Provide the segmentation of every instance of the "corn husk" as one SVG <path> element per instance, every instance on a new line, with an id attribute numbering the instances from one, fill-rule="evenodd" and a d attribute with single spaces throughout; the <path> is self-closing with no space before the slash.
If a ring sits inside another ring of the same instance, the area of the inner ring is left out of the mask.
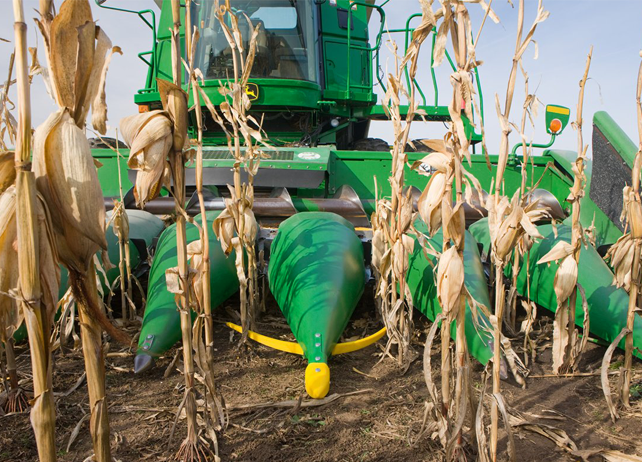
<path id="1" fill-rule="evenodd" d="M 422 193 L 417 203 L 418 211 L 422 219 L 428 226 L 429 232 L 431 236 L 435 234 L 441 226 L 442 216 L 440 206 L 446 190 L 446 186 L 447 174 L 440 172 L 436 172 L 430 179 L 428 184 Z"/>
<path id="2" fill-rule="evenodd" d="M 59 12 L 52 20 L 48 14 L 44 14 L 42 20 L 36 20 L 43 36 L 48 59 L 49 69 L 42 69 L 34 71 L 43 74 L 49 91 L 60 108 L 67 108 L 78 126 L 83 129 L 90 107 L 92 111 L 92 126 L 101 134 L 106 134 L 107 109 L 105 89 L 107 71 L 113 54 L 122 52 L 119 46 L 113 46 L 105 32 L 93 22 L 91 7 L 88 0 L 65 0 L 61 6 Z"/>
<path id="3" fill-rule="evenodd" d="M 448 320 L 452 320 L 453 316 L 456 312 L 462 291 L 464 282 L 464 267 L 463 262 L 456 246 L 452 246 L 443 253 L 439 260 L 437 275 L 437 291 L 441 307 L 444 314 Z"/>
<path id="4" fill-rule="evenodd" d="M 15 183 L 16 176 L 15 163 L 15 158 L 14 160 L 15 152 L 10 151 L 0 153 L 0 195 L 8 188 Z"/>
<path id="5" fill-rule="evenodd" d="M 67 110 L 63 109 L 54 113 L 40 126 L 36 129 L 34 144 L 33 166 L 38 188 L 49 205 L 59 253 L 62 263 L 81 274 L 85 274 L 92 263 L 94 254 L 99 250 L 108 248 L 105 237 L 105 213 L 102 192 L 88 142 L 83 131 L 77 127 Z"/>
<path id="6" fill-rule="evenodd" d="M 189 140 L 187 136 L 188 118 L 187 93 L 178 86 L 165 80 L 157 79 L 159 93 L 161 97 L 162 103 L 170 119 L 173 123 L 173 149 L 180 152 L 189 146 Z"/>
<path id="7" fill-rule="evenodd" d="M 138 170 L 134 190 L 137 206 L 142 208 L 149 201 L 158 196 L 164 181 L 164 174 L 167 164 L 167 157 L 173 145 L 172 123 L 167 112 L 158 110 L 127 117 L 121 120 L 120 126 L 125 142 L 131 147 L 128 162 L 129 169 Z"/>
<path id="8" fill-rule="evenodd" d="M 19 279 L 18 266 L 17 239 L 15 208 L 15 188 L 13 186 L 0 195 L 0 341 L 5 344 L 22 322 L 23 315 L 14 298 L 9 294 L 17 288 Z"/>
<path id="9" fill-rule="evenodd" d="M 52 79 L 55 87 L 56 102 L 59 106 L 68 108 L 73 115 L 79 108 L 82 112 L 82 106 L 85 101 L 87 88 L 93 65 L 95 30 L 90 4 L 87 0 L 64 1 L 58 13 L 53 20 L 51 26 L 49 55 Z"/>

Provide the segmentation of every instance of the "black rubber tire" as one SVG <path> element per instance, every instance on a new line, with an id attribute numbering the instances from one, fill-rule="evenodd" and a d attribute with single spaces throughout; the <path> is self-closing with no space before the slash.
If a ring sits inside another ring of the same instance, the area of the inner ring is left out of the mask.
<path id="1" fill-rule="evenodd" d="M 414 144 L 414 149 L 410 143 L 406 144 L 406 152 L 425 152 L 427 153 L 434 152 L 424 144 L 422 143 L 422 139 L 414 139 L 416 140 L 412 140 L 412 144 Z"/>
<path id="2" fill-rule="evenodd" d="M 121 141 L 114 138 L 108 137 L 103 137 L 101 138 L 90 138 L 88 139 L 91 149 L 105 149 L 116 148 L 116 143 L 118 143 L 118 149 L 126 149 L 129 147 L 125 143 Z"/>
<path id="3" fill-rule="evenodd" d="M 389 152 L 390 148 L 389 144 L 385 140 L 377 138 L 364 138 L 353 143 L 352 149 L 356 151 L 382 152 Z"/>

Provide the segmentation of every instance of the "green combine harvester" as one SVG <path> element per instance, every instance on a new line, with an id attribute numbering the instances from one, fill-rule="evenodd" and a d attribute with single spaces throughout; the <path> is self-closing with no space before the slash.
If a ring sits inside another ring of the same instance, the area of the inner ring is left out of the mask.
<path id="1" fill-rule="evenodd" d="M 368 346 L 386 334 L 384 329 L 354 343 L 338 342 L 370 278 L 371 229 L 369 219 L 375 208 L 377 183 L 379 197 L 388 195 L 391 158 L 388 144 L 372 135 L 371 122 L 388 120 L 374 90 L 377 85 L 385 88 L 379 62 L 387 8 L 396 7 L 387 0 L 231 0 L 244 36 L 259 24 L 255 62 L 246 92 L 252 102 L 251 113 L 260 120 L 274 150 L 260 165 L 255 184 L 254 212 L 261 228 L 256 246 L 266 252 L 268 284 L 297 342 L 285 342 L 251 331 L 249 337 L 272 347 L 307 358 L 306 389 L 313 398 L 325 397 L 330 387 L 329 357 Z M 625 324 L 628 293 L 611 285 L 613 274 L 601 256 L 622 234 L 620 222 L 622 187 L 630 177 L 635 146 L 605 112 L 594 116 L 593 159 L 587 168 L 589 175 L 588 193 L 582 201 L 582 223 L 586 228 L 594 222 L 596 247 L 583 248 L 578 278 L 588 296 L 592 334 L 610 343 Z M 153 366 L 154 360 L 180 340 L 180 323 L 173 296 L 165 288 L 165 270 L 176 265 L 175 231 L 172 225 L 160 234 L 149 274 L 147 303 L 134 369 L 140 374 Z M 572 166 L 577 153 L 553 149 L 553 143 L 569 121 L 570 110 L 549 104 L 546 112 L 545 143 L 533 145 L 537 150 L 528 169 L 530 178 L 540 186 L 532 194 L 547 205 L 552 216 L 563 223 L 558 234 L 568 239 L 569 206 L 565 201 L 573 181 Z M 191 15 L 200 32 L 195 63 L 206 79 L 202 87 L 216 106 L 224 100 L 219 91 L 231 67 L 232 53 L 215 16 L 215 0 L 193 1 Z M 170 34 L 172 19 L 170 2 L 157 0 L 159 10 L 128 11 L 139 15 L 152 32 L 151 50 L 139 55 L 149 68 L 145 86 L 133 97 L 141 112 L 162 108 L 156 80 L 172 81 Z M 223 209 L 234 162 L 221 129 L 204 109 L 204 180 L 207 187 L 206 208 L 213 217 Z M 485 212 L 480 203 L 465 212 L 470 231 L 466 237 L 466 286 L 477 302 L 491 307 L 483 263 L 490 244 Z M 552 282 L 556 266 L 534 265 L 550 248 L 554 239 L 548 222 L 538 224 L 545 240 L 535 245 L 530 256 L 531 279 L 519 275 L 519 292 L 525 295 L 528 289 L 535 302 L 552 311 L 557 308 Z M 439 312 L 432 262 L 417 247 L 410 259 L 408 281 L 416 309 L 432 320 Z M 212 305 L 223 303 L 239 288 L 232 256 L 226 258 L 211 232 Z M 118 158 L 110 149 L 95 149 L 94 156 L 104 165 L 99 171 L 107 209 L 118 194 Z M 488 169 L 474 121 L 465 122 L 475 153 L 470 171 L 489 189 L 498 157 L 489 156 L 493 169 Z M 433 71 L 431 91 L 419 89 L 420 106 L 429 122 L 444 123 L 450 120 L 447 106 L 439 100 L 439 89 Z M 483 364 L 492 356 L 491 337 L 470 324 L 467 331 L 469 350 Z M 505 174 L 505 190 L 509 196 L 519 187 L 523 165 L 516 145 Z M 154 216 L 173 212 L 173 199 L 161 196 L 147 204 L 145 210 Z M 390 31 L 406 48 L 421 14 L 412 14 L 403 28 Z M 429 178 L 407 170 L 406 183 L 417 199 Z M 420 161 L 425 154 L 419 141 L 408 147 L 409 162 Z M 130 188 L 134 177 L 123 162 L 121 181 Z M 193 216 L 200 212 L 195 194 L 185 207 Z M 642 347 L 642 319 L 636 318 L 636 346 Z M 188 196 L 195 191 L 194 169 L 187 172 Z M 102 7 L 128 12 L 116 7 L 120 2 L 97 1 Z M 424 69 L 431 69 L 430 48 L 426 45 Z M 132 192 L 125 198 L 126 208 L 135 208 Z M 190 241 L 199 238 L 195 228 L 187 231 Z M 192 111 L 191 134 L 195 138 L 196 123 Z M 582 321 L 582 308 L 578 300 L 578 323 Z M 479 75 L 473 76 L 481 96 Z"/>

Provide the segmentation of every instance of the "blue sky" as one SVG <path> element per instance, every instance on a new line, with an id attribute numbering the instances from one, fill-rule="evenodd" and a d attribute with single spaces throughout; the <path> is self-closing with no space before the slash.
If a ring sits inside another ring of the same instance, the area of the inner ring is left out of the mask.
<path id="1" fill-rule="evenodd" d="M 544 104 L 559 104 L 571 108 L 571 116 L 574 121 L 580 80 L 589 48 L 594 45 L 593 61 L 586 89 L 584 112 L 585 128 L 585 142 L 590 143 L 591 119 L 594 112 L 602 110 L 608 111 L 637 144 L 635 88 L 642 46 L 642 0 L 544 0 L 544 7 L 551 13 L 549 19 L 538 26 L 535 38 L 539 45 L 539 58 L 534 61 L 534 47 L 526 51 L 523 62 L 530 78 L 530 88 Z M 132 95 L 145 83 L 146 67 L 137 57 L 137 53 L 151 49 L 151 33 L 137 16 L 104 10 L 94 6 L 95 18 L 115 43 L 123 49 L 124 55 L 113 58 L 108 78 L 107 97 L 110 125 L 115 127 L 120 119 L 137 111 Z M 501 20 L 500 25 L 487 21 L 477 47 L 477 55 L 484 63 L 479 69 L 486 106 L 486 126 L 489 151 L 497 152 L 499 144 L 499 131 L 493 103 L 496 92 L 503 102 L 515 44 L 517 8 L 512 8 L 506 0 L 494 0 L 492 5 Z M 410 13 L 420 11 L 417 0 L 390 0 L 387 9 L 388 28 L 400 27 Z M 42 122 L 54 107 L 45 92 L 41 80 L 36 78 L 32 90 L 34 126 Z M 411 134 L 415 138 L 444 136 L 444 125 L 416 123 Z M 10 2 L 5 0 L 0 18 L 0 37 L 11 39 L 13 16 Z M 510 120 L 519 123 L 523 98 L 523 81 L 519 76 Z M 157 8 L 152 0 L 109 0 L 108 4 L 136 9 Z M 558 139 L 556 147 L 577 150 L 576 133 L 569 127 Z M 449 92 L 448 69 L 444 65 L 437 73 L 441 76 L 440 93 L 444 105 Z M 373 125 L 371 135 L 390 140 L 391 134 L 389 123 Z M 547 141 L 542 107 L 534 135 L 536 141 Z M 537 6 L 537 0 L 526 0 L 526 30 L 532 22 Z M 474 30 L 478 29 L 483 14 L 477 5 L 469 4 Z M 0 42 L 0 63 L 8 63 L 13 44 Z M 420 75 L 429 76 L 429 47 L 425 49 L 419 71 Z M 27 16 L 34 16 L 38 0 L 25 0 Z M 35 26 L 29 22 L 29 46 L 36 46 Z M 6 79 L 6 64 L 1 64 L 0 79 Z M 39 57 L 44 64 L 45 59 L 42 50 Z M 514 134 L 510 142 L 518 142 Z"/>

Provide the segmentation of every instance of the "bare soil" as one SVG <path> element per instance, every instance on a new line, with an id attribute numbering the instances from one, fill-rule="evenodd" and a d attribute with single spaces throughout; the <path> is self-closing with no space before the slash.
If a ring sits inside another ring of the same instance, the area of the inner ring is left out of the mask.
<path id="1" fill-rule="evenodd" d="M 218 438 L 222 461 L 438 461 L 444 458 L 439 443 L 430 439 L 430 434 L 417 439 L 428 397 L 420 358 L 403 374 L 391 357 L 381 359 L 381 345 L 331 359 L 332 383 L 330 394 L 339 394 L 334 401 L 319 407 L 294 406 L 238 409 L 244 405 L 303 399 L 307 403 L 303 380 L 305 365 L 304 359 L 255 345 L 249 350 L 238 350 L 238 337 L 222 324 L 216 324 L 216 346 L 217 351 L 216 376 L 230 414 L 229 426 Z M 529 420 L 563 429 L 581 450 L 608 448 L 642 456 L 642 399 L 633 399 L 633 410 L 622 412 L 622 418 L 615 423 L 611 422 L 600 384 L 599 370 L 605 347 L 590 343 L 581 366 L 582 372 L 596 374 L 569 378 L 550 377 L 550 320 L 542 319 L 533 335 L 540 338 L 540 351 L 535 363 L 529 365 L 530 377 L 524 390 L 512 379 L 503 381 L 504 398 L 511 408 L 524 413 Z M 107 385 L 114 457 L 121 461 L 170 461 L 185 433 L 185 420 L 179 420 L 172 441 L 170 436 L 177 408 L 183 395 L 183 377 L 175 370 L 165 379 L 164 373 L 177 351 L 173 350 L 159 360 L 154 370 L 142 376 L 133 375 L 133 355 L 112 344 L 107 360 Z M 88 418 L 82 423 L 77 437 L 67 451 L 71 434 L 89 409 L 85 382 L 66 396 L 56 396 L 58 461 L 80 462 L 92 454 Z M 28 412 L 0 417 L 0 462 L 24 462 L 38 460 Z M 518 461 L 568 461 L 579 460 L 540 435 L 518 428 L 514 434 Z M 54 392 L 63 394 L 73 388 L 83 373 L 82 353 L 78 349 L 63 356 L 60 351 L 55 352 Z M 371 298 L 365 297 L 346 333 L 346 337 L 359 336 L 380 329 Z M 277 308 L 271 303 L 258 326 L 264 334 L 293 339 Z M 28 392 L 31 386 L 28 348 L 22 344 L 18 349 L 21 380 Z M 416 312 L 416 350 L 421 354 L 429 323 Z M 482 365 L 473 365 L 473 382 L 478 391 L 482 386 Z M 642 365 L 637 360 L 634 391 L 642 388 Z M 500 444 L 501 460 L 506 460 L 507 435 L 502 431 Z M 439 354 L 435 350 L 433 364 L 438 378 Z M 621 362 L 621 352 L 615 352 L 613 371 Z M 515 339 L 514 347 L 521 356 L 521 340 Z M 477 460 L 472 449 L 467 460 Z M 218 310 L 223 318 L 226 310 Z"/>

